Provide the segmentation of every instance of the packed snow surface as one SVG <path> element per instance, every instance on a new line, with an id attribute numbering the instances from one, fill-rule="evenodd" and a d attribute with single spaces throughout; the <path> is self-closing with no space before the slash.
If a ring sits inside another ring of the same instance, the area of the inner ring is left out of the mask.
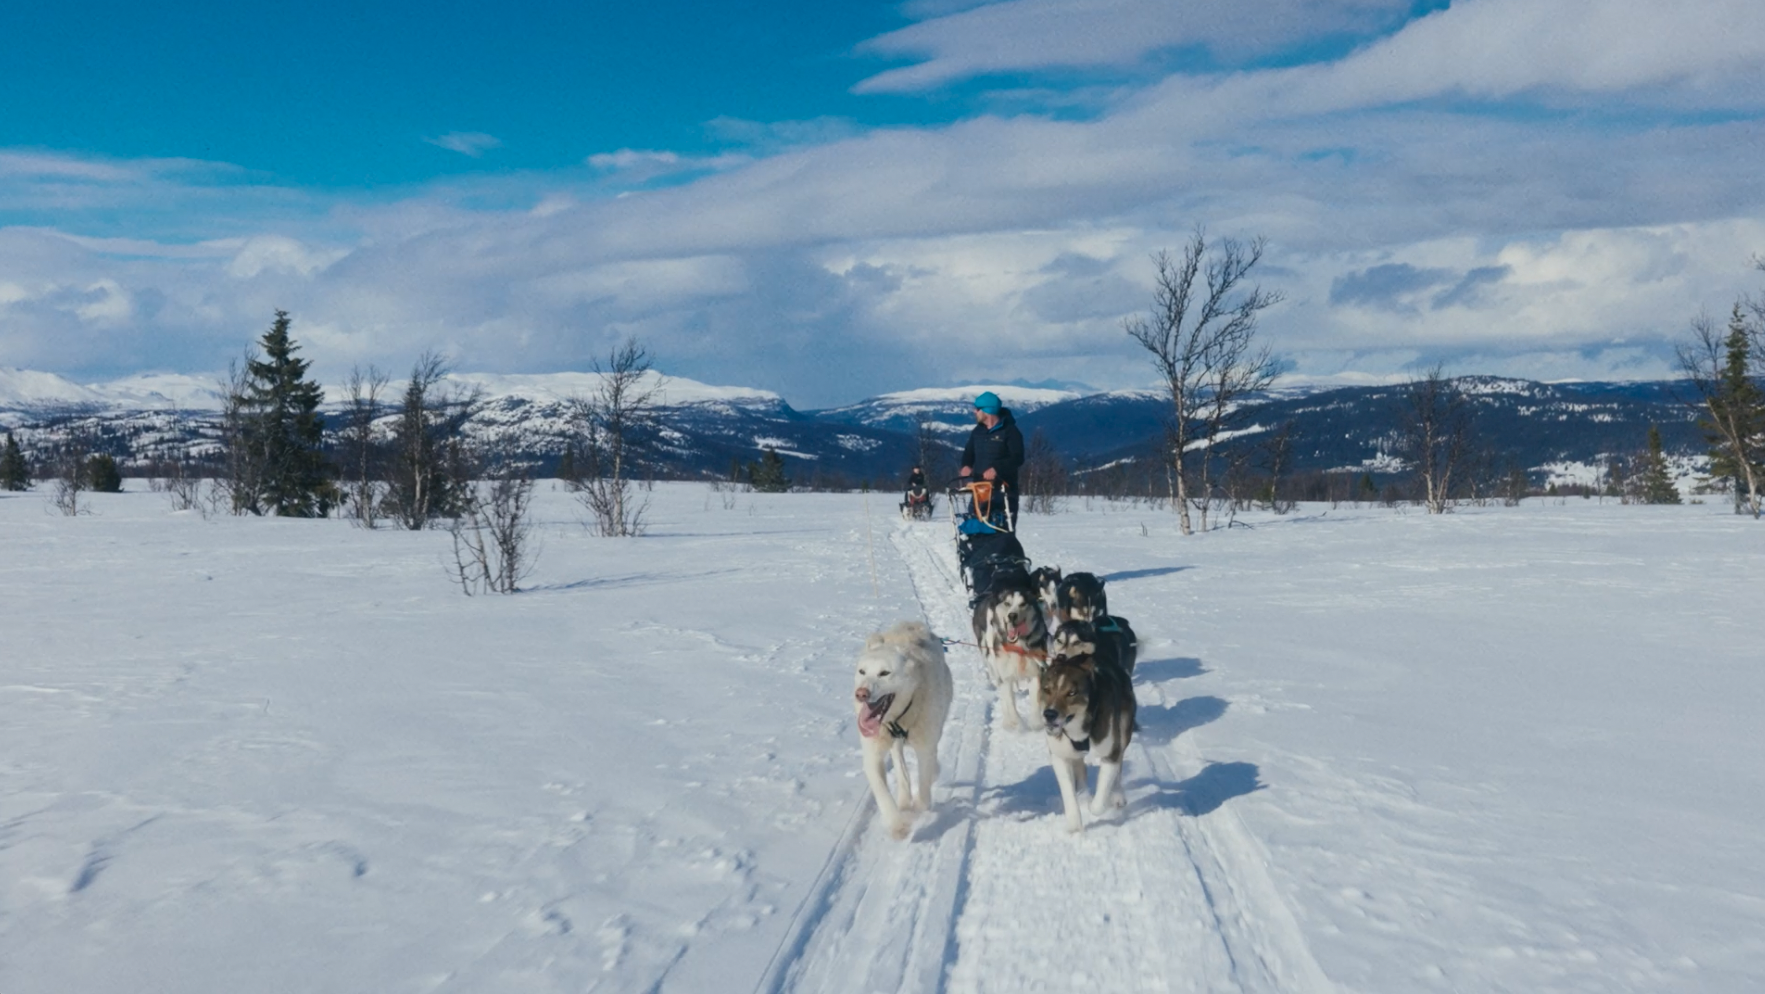
<path id="1" fill-rule="evenodd" d="M 889 991 L 1753 991 L 1765 989 L 1765 872 L 1757 853 L 1765 800 L 1757 720 L 1765 705 L 1758 622 L 1765 530 L 1721 506 L 1637 507 L 1573 498 L 1447 514 L 1317 505 L 1184 539 L 1165 510 L 1102 502 L 1024 521 L 1022 540 L 1035 560 L 1106 576 L 1111 606 L 1138 629 L 1140 732 L 1125 760 L 1128 807 L 1067 836 L 1041 734 L 1001 731 L 974 651 L 949 649 L 957 684 L 934 806 L 903 843 L 874 828 L 852 717 L 850 668 L 865 635 L 899 618 L 923 618 L 944 636 L 970 638 L 946 523 L 903 524 L 882 495 L 736 494 L 659 484 L 645 538 L 610 541 L 587 534 L 567 493 L 541 492 L 542 558 L 521 595 L 467 599 L 447 582 L 447 533 L 356 529 L 343 522 L 199 517 L 146 492 L 90 496 L 88 516 L 50 514 L 41 491 L 0 497 L 0 992 L 134 992 Z"/>

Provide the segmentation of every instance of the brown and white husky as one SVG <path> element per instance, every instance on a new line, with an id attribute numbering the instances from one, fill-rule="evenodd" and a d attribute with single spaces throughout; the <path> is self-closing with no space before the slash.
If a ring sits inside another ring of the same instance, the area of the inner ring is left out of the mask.
<path id="1" fill-rule="evenodd" d="M 1122 757 L 1136 730 L 1137 704 L 1130 679 L 1120 666 L 1084 650 L 1092 647 L 1068 641 L 1062 648 L 1069 654 L 1052 660 L 1040 675 L 1039 690 L 1050 756 L 1062 798 L 1066 828 L 1070 833 L 1083 830 L 1077 795 L 1085 786 L 1085 759 L 1095 757 L 1100 767 L 1096 789 L 1090 808 L 1093 816 L 1106 814 L 1110 806 L 1124 807 L 1126 799 L 1120 783 Z"/>

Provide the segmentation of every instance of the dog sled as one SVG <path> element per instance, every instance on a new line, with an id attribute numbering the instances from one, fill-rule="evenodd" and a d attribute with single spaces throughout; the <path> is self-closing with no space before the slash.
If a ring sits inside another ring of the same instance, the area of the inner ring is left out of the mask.
<path id="1" fill-rule="evenodd" d="M 905 520 L 931 520 L 934 511 L 932 495 L 925 486 L 916 486 L 906 490 L 900 505 L 900 513 Z"/>
<path id="2" fill-rule="evenodd" d="M 948 495 L 952 525 L 955 534 L 960 571 L 971 605 L 988 590 L 995 575 L 1008 570 L 1028 570 L 1030 562 L 1015 534 L 1015 523 L 1009 509 L 1005 484 L 991 481 L 962 481 L 951 487 Z"/>

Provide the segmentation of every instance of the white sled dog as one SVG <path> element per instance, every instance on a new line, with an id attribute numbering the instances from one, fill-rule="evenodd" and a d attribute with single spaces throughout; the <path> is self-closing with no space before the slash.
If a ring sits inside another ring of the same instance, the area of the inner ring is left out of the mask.
<path id="1" fill-rule="evenodd" d="M 937 749 L 945 721 L 952 704 L 953 682 L 941 642 L 920 622 L 901 622 L 869 638 L 856 666 L 854 705 L 863 753 L 864 770 L 883 820 L 896 839 L 907 837 L 912 820 L 905 812 L 915 807 L 930 810 L 931 788 L 939 773 Z M 910 789 L 904 747 L 912 746 L 918 765 L 917 795 Z M 892 755 L 896 781 L 896 796 L 891 796 L 885 775 L 885 755 Z"/>

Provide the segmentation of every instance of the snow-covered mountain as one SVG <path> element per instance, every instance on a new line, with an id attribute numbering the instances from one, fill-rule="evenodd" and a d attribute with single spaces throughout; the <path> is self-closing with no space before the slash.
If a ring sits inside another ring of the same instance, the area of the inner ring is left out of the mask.
<path id="1" fill-rule="evenodd" d="M 198 411 L 220 409 L 219 388 L 215 378 L 183 374 L 161 373 L 140 374 L 106 382 L 82 385 L 54 373 L 0 367 L 0 424 L 7 423 L 6 414 L 54 415 L 77 410 L 144 410 L 148 409 Z"/>
<path id="2" fill-rule="evenodd" d="M 1152 390 L 1093 393 L 1008 385 L 921 389 L 886 394 L 842 407 L 801 413 L 770 391 L 652 375 L 639 388 L 654 390 L 661 417 L 650 447 L 659 473 L 670 476 L 722 476 L 771 448 L 785 456 L 793 477 L 803 482 L 891 480 L 916 458 L 918 427 L 929 422 L 954 446 L 972 424 L 972 397 L 989 388 L 1017 413 L 1026 437 L 1040 431 L 1064 460 L 1078 467 L 1154 458 L 1169 404 Z M 1464 377 L 1458 381 L 1476 412 L 1479 458 L 1532 471 L 1537 482 L 1562 464 L 1602 465 L 1611 454 L 1628 455 L 1641 449 L 1649 424 L 1659 424 L 1668 450 L 1693 455 L 1706 448 L 1674 383 L 1544 383 L 1496 377 Z M 170 457 L 205 455 L 215 447 L 217 403 L 215 378 L 165 373 L 83 385 L 49 373 L 0 368 L 0 429 L 15 430 L 26 447 L 41 453 L 76 435 L 84 448 L 110 452 L 129 466 Z M 1316 389 L 1293 383 L 1248 406 L 1233 445 L 1256 446 L 1276 426 L 1293 423 L 1289 466 L 1296 471 L 1364 469 L 1380 475 L 1402 471 L 1392 445 L 1402 406 L 1402 385 L 1388 384 Z M 504 442 L 548 470 L 576 434 L 570 400 L 595 392 L 598 374 L 566 372 L 547 374 L 452 374 L 450 387 L 480 391 L 481 403 L 467 430 L 477 438 Z M 403 389 L 395 381 L 380 394 L 389 413 Z M 336 411 L 344 391 L 333 387 L 326 392 Z"/>
<path id="3" fill-rule="evenodd" d="M 1084 394 L 1067 390 L 1035 388 L 1010 385 L 969 385 L 960 387 L 919 389 L 884 394 L 841 407 L 809 412 L 816 418 L 845 424 L 862 425 L 910 434 L 915 434 L 922 423 L 929 423 L 936 429 L 955 437 L 967 432 L 974 424 L 973 399 L 983 391 L 993 391 L 1018 418 L 1043 408 L 1077 399 Z"/>
<path id="4" fill-rule="evenodd" d="M 775 392 L 745 387 L 715 385 L 651 373 L 636 385 L 659 409 L 659 428 L 649 447 L 659 473 L 686 476 L 726 475 L 732 464 L 756 461 L 768 447 L 785 456 L 792 478 L 804 483 L 844 481 L 850 483 L 893 476 L 912 460 L 910 437 L 884 428 L 819 419 L 794 410 Z M 214 451 L 219 434 L 217 380 L 213 377 L 155 375 L 81 386 L 56 374 L 0 369 L 0 430 L 14 431 L 28 451 L 43 456 L 70 438 L 79 438 L 81 448 L 112 453 L 128 467 L 161 460 L 205 457 Z M 577 434 L 572 399 L 592 396 L 601 383 L 599 373 L 566 372 L 547 374 L 449 374 L 443 386 L 458 394 L 476 391 L 481 399 L 466 431 L 473 438 L 504 443 L 549 470 Z M 389 417 L 405 385 L 395 380 L 380 391 L 379 400 Z M 344 390 L 328 386 L 326 411 L 341 412 Z"/>

